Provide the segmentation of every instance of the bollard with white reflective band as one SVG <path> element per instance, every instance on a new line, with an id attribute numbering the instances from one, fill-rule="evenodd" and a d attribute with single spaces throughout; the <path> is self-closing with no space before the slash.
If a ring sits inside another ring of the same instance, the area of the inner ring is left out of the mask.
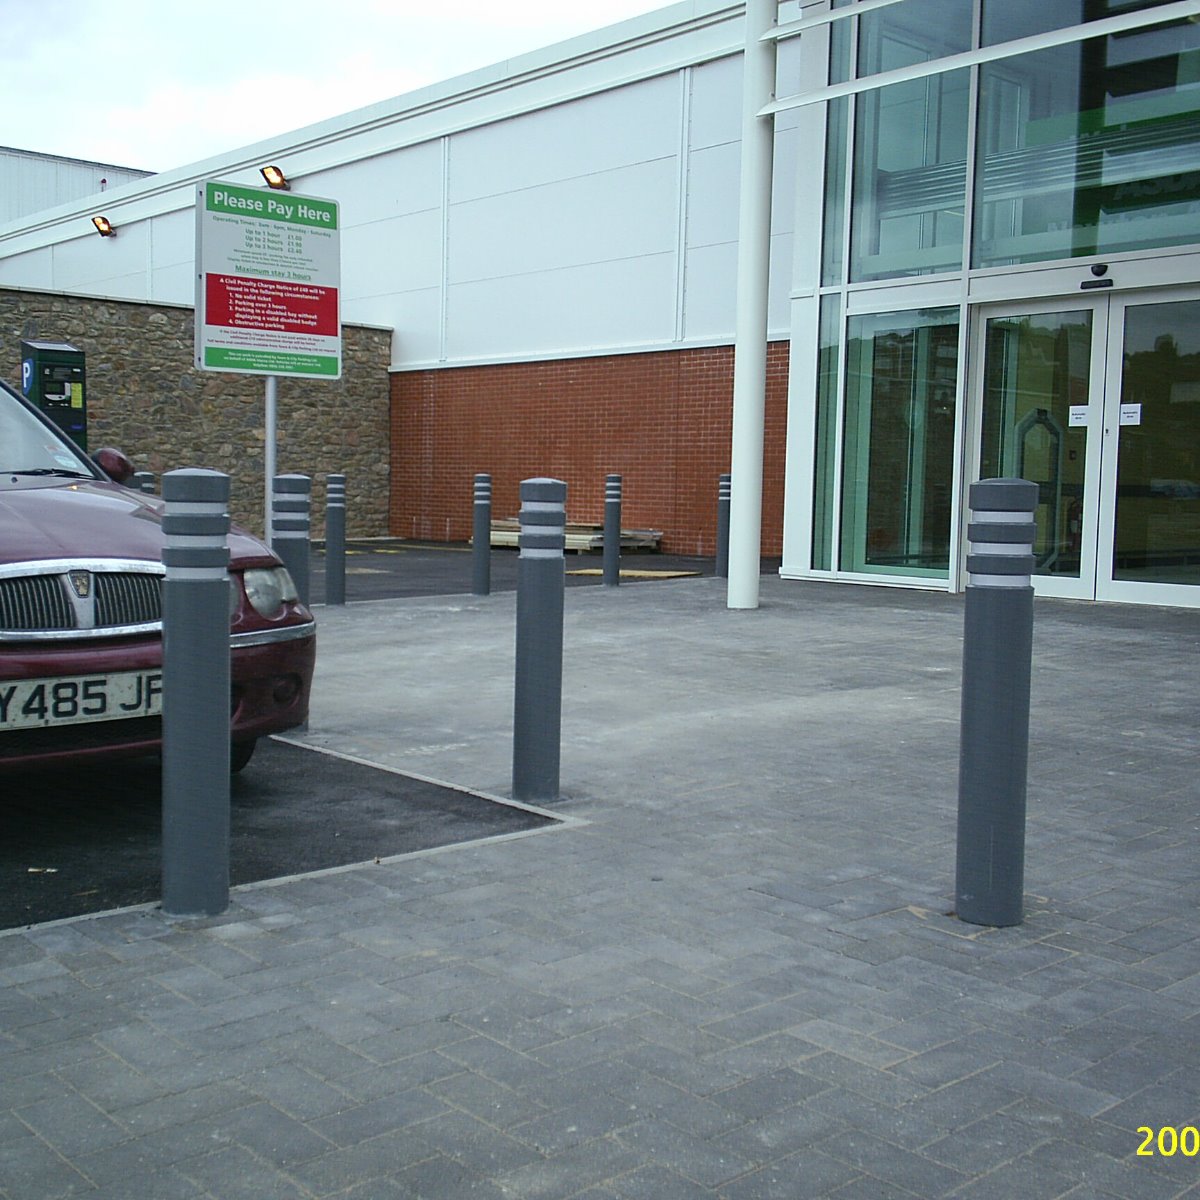
<path id="1" fill-rule="evenodd" d="M 521 801 L 546 802 L 559 799 L 565 562 L 565 482 L 540 477 L 521 482 L 514 700 L 513 797 Z"/>
<path id="2" fill-rule="evenodd" d="M 346 476 L 342 474 L 330 474 L 326 476 L 325 577 L 325 602 L 327 606 L 341 606 L 345 604 L 346 549 Z"/>
<path id="3" fill-rule="evenodd" d="M 478 472 L 474 477 L 473 504 L 472 591 L 474 595 L 485 596 L 490 594 L 491 519 L 492 503 L 492 490 L 491 475 Z"/>
<path id="4" fill-rule="evenodd" d="M 607 586 L 618 586 L 620 582 L 620 555 L 622 488 L 622 477 L 618 474 L 607 474 L 606 478 L 605 493 L 603 548 L 603 584 Z"/>
<path id="5" fill-rule="evenodd" d="M 1034 519 L 1039 493 L 1038 485 L 1021 479 L 990 479 L 971 484 L 963 652 L 955 912 L 960 919 L 977 925 L 1008 926 L 1020 924 L 1023 918 L 1024 863 L 1033 617 Z"/>
<path id="6" fill-rule="evenodd" d="M 162 716 L 162 908 L 173 916 L 213 916 L 227 910 L 229 899 L 230 730 L 230 581 L 228 575 L 229 477 L 213 470 L 178 470 L 163 475 L 164 533 Z"/>
<path id="7" fill-rule="evenodd" d="M 156 489 L 155 484 L 155 476 L 153 472 L 144 471 L 134 472 L 130 484 L 133 489 L 146 494 L 155 494 Z"/>
<path id="8" fill-rule="evenodd" d="M 276 475 L 273 481 L 271 546 L 291 575 L 301 603 L 308 605 L 310 596 L 310 504 L 311 482 L 308 476 L 298 474 Z"/>
<path id="9" fill-rule="evenodd" d="M 721 474 L 719 478 L 718 491 L 717 520 L 716 557 L 715 576 L 725 579 L 728 575 L 730 523 L 731 487 L 731 474 Z"/>

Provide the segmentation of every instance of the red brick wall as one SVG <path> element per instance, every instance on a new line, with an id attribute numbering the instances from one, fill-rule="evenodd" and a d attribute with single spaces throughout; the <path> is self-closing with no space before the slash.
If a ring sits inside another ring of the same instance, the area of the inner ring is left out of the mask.
<path id="1" fill-rule="evenodd" d="M 473 475 L 485 471 L 493 477 L 493 517 L 514 517 L 519 512 L 519 482 L 526 477 L 547 476 L 566 480 L 568 521 L 603 524 L 604 475 L 613 472 L 623 475 L 622 526 L 661 529 L 667 553 L 714 554 L 718 475 L 729 470 L 733 367 L 733 347 L 712 348 L 397 373 L 391 376 L 391 473 L 390 528 L 394 536 L 463 542 L 471 535 Z M 781 553 L 788 355 L 788 342 L 769 346 L 764 459 L 763 554 Z"/>

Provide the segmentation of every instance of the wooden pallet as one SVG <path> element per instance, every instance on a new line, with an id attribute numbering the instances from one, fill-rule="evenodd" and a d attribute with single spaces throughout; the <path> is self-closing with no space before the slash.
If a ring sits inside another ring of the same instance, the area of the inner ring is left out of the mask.
<path id="1" fill-rule="evenodd" d="M 565 550 L 576 553 L 599 552 L 603 550 L 603 526 L 568 522 L 565 533 Z M 662 533 L 655 530 L 621 530 L 621 550 L 659 551 Z M 493 520 L 491 526 L 491 546 L 514 548 L 519 545 L 519 521 L 515 518 Z"/>

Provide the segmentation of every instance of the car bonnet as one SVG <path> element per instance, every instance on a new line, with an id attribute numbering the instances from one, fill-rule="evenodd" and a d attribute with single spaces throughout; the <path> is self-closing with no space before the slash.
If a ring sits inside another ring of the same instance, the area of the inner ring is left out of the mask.
<path id="1" fill-rule="evenodd" d="M 0 491 L 0 564 L 55 559 L 88 558 L 118 558 L 160 561 L 164 542 L 161 524 L 163 502 L 109 482 L 81 480 L 44 480 L 35 485 Z M 241 567 L 277 561 L 257 539 L 235 527 L 228 536 L 232 562 Z"/>

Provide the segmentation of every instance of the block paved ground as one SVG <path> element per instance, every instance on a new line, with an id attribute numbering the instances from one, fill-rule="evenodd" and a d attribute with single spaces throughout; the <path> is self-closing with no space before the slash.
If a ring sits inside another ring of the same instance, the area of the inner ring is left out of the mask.
<path id="1" fill-rule="evenodd" d="M 764 579 L 760 610 L 727 612 L 720 580 L 708 578 L 567 593 L 562 802 L 573 826 L 237 891 L 227 915 L 173 923 L 150 907 L 0 935 L 0 1195 L 8 1200 L 412 1198 L 507 1200 L 746 1200 L 1200 1196 L 1200 1157 L 1137 1156 L 1140 1129 L 1200 1125 L 1199 613 L 1047 601 L 1037 603 L 1025 924 L 998 932 L 952 919 L 961 597 Z M 319 678 L 308 741 L 498 795 L 509 789 L 514 595 L 387 600 L 322 611 Z"/>

